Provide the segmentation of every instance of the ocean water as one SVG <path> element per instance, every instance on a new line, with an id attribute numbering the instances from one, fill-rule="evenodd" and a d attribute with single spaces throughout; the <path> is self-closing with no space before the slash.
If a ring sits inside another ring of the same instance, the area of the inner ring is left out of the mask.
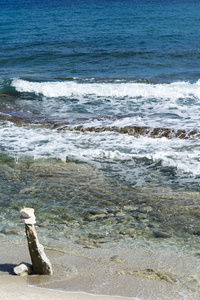
<path id="1" fill-rule="evenodd" d="M 195 0 L 168 1 L 164 0 L 74 0 L 49 0 L 45 1 L 1 0 L 0 5 L 0 199 L 1 235 L 21 235 L 21 224 L 17 216 L 22 205 L 35 207 L 38 223 L 46 235 L 46 242 L 52 238 L 54 243 L 67 244 L 69 240 L 87 247 L 105 247 L 109 242 L 116 243 L 123 241 L 124 245 L 142 242 L 167 247 L 175 244 L 177 249 L 191 253 L 199 248 L 200 222 L 200 195 L 199 191 L 200 171 L 200 34 L 199 30 L 200 14 L 200 2 Z"/>

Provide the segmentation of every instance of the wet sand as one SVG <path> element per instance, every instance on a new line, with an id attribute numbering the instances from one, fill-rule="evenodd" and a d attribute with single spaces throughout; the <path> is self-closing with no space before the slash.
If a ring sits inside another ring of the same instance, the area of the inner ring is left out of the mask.
<path id="1" fill-rule="evenodd" d="M 25 278 L 16 276 L 14 278 L 9 276 L 1 276 L 0 278 L 1 292 L 1 299 L 4 300 L 4 299 L 15 300 L 19 299 L 22 300 L 33 300 L 37 298 L 41 300 L 67 300 L 65 299 L 72 300 L 124 300 L 128 298 L 119 297 L 115 297 L 98 295 L 92 295 L 85 293 L 73 293 L 58 291 L 44 289 L 26 285 Z"/>
<path id="2" fill-rule="evenodd" d="M 53 276 L 32 275 L 20 277 L 13 274 L 13 267 L 22 262 L 30 263 L 30 259 L 26 243 L 13 243 L 6 241 L 1 242 L 0 249 L 2 254 L 0 258 L 0 273 L 1 299 L 35 299 L 36 296 L 40 299 L 74 299 L 103 300 L 122 299 L 162 300 L 166 299 L 181 300 L 181 299 L 198 300 L 200 296 L 200 271 L 198 254 L 192 257 L 179 255 L 173 252 L 169 253 L 161 251 L 144 249 L 122 249 L 119 247 L 107 249 L 89 249 L 78 246 L 70 245 L 65 251 L 61 250 L 46 249 L 47 254 L 52 263 L 54 272 Z"/>
<path id="3" fill-rule="evenodd" d="M 4 299 L 15 300 L 19 299 L 22 300 L 33 300 L 37 298 L 41 300 L 77 300 L 124 300 L 129 298 L 97 295 L 92 295 L 85 293 L 73 293 L 58 291 L 44 289 L 31 286 L 28 286 L 25 282 L 24 278 L 16 276 L 15 278 L 10 278 L 10 276 L 1 276 L 0 278 L 1 292 L 1 299 L 4 300 Z"/>
<path id="4" fill-rule="evenodd" d="M 69 292 L 58 290 L 54 290 L 49 287 L 48 288 L 38 287 L 31 284 L 31 281 L 35 281 L 36 285 L 40 283 L 50 282 L 52 278 L 54 282 L 57 280 L 53 278 L 57 278 L 62 274 L 54 274 L 51 278 L 51 276 L 32 275 L 26 276 L 16 276 L 13 272 L 13 268 L 18 264 L 22 262 L 26 262 L 30 263 L 29 253 L 28 252 L 26 242 L 22 245 L 10 243 L 1 243 L 0 249 L 1 247 L 0 268 L 0 278 L 1 294 L 0 299 L 2 300 L 6 299 L 12 300 L 31 300 L 37 298 L 41 300 L 52 300 L 57 299 L 62 300 L 66 299 L 71 300 L 115 300 L 119 299 L 122 300 L 128 298 L 121 297 L 109 296 L 97 295 L 93 295 L 88 293 L 80 292 Z M 51 258 L 55 256 L 55 251 L 47 251 Z M 61 253 L 57 252 L 57 257 L 59 257 Z M 55 269 L 59 267 L 54 264 Z M 68 267 L 66 265 L 66 270 Z"/>

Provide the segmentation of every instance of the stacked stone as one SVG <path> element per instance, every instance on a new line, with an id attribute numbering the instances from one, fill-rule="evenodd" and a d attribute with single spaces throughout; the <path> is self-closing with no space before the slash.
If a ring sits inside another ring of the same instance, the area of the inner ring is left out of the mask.
<path id="1" fill-rule="evenodd" d="M 21 218 L 25 224 L 25 228 L 28 244 L 30 254 L 32 263 L 32 268 L 34 273 L 37 274 L 50 275 L 53 273 L 51 264 L 44 251 L 44 248 L 39 242 L 34 224 L 36 223 L 36 221 L 33 208 L 27 208 L 25 207 L 21 209 Z M 23 264 L 20 265 L 14 268 L 14 270 L 15 274 L 19 275 L 23 275 L 30 274 L 31 271 L 30 266 Z"/>

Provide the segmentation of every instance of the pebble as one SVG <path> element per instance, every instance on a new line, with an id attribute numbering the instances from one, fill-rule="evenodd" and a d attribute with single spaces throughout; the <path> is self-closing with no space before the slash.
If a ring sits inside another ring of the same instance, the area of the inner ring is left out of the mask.
<path id="1" fill-rule="evenodd" d="M 154 209 L 152 207 L 148 206 L 141 208 L 140 211 L 142 213 L 148 213 L 152 211 Z"/>
<path id="2" fill-rule="evenodd" d="M 135 211 L 139 208 L 136 206 L 127 205 L 123 207 L 124 210 L 129 211 Z"/>
<path id="3" fill-rule="evenodd" d="M 158 231 L 154 232 L 153 233 L 154 237 L 157 238 L 171 238 L 171 235 L 169 233 Z"/>
<path id="4" fill-rule="evenodd" d="M 124 217 L 125 215 L 125 213 L 121 211 L 116 213 L 116 217 Z"/>
<path id="5" fill-rule="evenodd" d="M 4 230 L 0 231 L 3 233 L 8 234 L 14 234 L 18 235 L 18 234 L 22 233 L 22 232 L 21 228 L 15 227 L 17 228 L 8 228 Z"/>
<path id="6" fill-rule="evenodd" d="M 115 256 L 110 257 L 110 261 L 113 261 L 118 263 L 122 263 L 123 261 L 124 260 L 117 255 L 113 255 Z"/>
<path id="7" fill-rule="evenodd" d="M 101 214 L 90 215 L 88 218 L 89 220 L 94 221 L 98 219 L 102 219 L 106 217 L 106 214 L 103 213 Z"/>
<path id="8" fill-rule="evenodd" d="M 32 267 L 31 265 L 26 263 L 27 264 L 23 263 L 19 265 L 16 266 L 16 268 L 15 266 L 13 270 L 16 275 L 21 276 L 25 276 L 31 274 L 33 272 Z"/>

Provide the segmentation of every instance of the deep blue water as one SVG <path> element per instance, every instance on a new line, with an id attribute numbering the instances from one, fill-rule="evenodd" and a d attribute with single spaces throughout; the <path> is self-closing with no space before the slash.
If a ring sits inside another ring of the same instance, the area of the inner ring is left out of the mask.
<path id="1" fill-rule="evenodd" d="M 53 80 L 59 78 L 77 77 L 82 78 L 118 78 L 147 79 L 154 82 L 171 82 L 177 80 L 187 80 L 191 82 L 197 81 L 200 77 L 200 52 L 199 48 L 200 40 L 199 26 L 200 20 L 200 1 L 157 1 L 137 0 L 109 1 L 67 1 L 56 0 L 42 1 L 10 1 L 0 2 L 1 17 L 0 22 L 0 75 L 2 79 L 15 77 L 26 78 L 33 78 L 37 80 Z"/>

